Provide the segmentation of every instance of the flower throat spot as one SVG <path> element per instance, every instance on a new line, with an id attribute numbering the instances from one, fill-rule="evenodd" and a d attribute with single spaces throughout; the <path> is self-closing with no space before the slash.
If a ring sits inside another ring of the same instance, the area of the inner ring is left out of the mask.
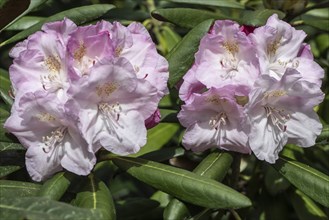
<path id="1" fill-rule="evenodd" d="M 80 45 L 78 49 L 74 52 L 74 59 L 80 62 L 85 55 L 86 53 L 86 45 L 85 47 L 84 43 L 80 43 Z"/>
<path id="2" fill-rule="evenodd" d="M 46 66 L 49 71 L 58 73 L 59 72 L 61 68 L 61 64 L 59 60 L 59 57 L 58 56 L 54 57 L 56 56 L 48 56 L 45 60 L 44 62 Z"/>
<path id="3" fill-rule="evenodd" d="M 238 43 L 232 42 L 225 42 L 224 41 L 223 46 L 227 52 L 228 52 L 233 55 L 237 53 L 238 53 L 239 49 L 238 45 L 236 44 Z"/>
<path id="4" fill-rule="evenodd" d="M 114 92 L 118 87 L 117 83 L 105 83 L 105 84 L 101 86 L 97 86 L 96 88 L 96 92 L 99 97 L 108 96 Z"/>
<path id="5" fill-rule="evenodd" d="M 287 94 L 286 91 L 282 90 L 272 90 L 274 91 L 265 92 L 264 94 L 264 98 L 276 97 L 280 97 L 285 95 Z"/>
<path id="6" fill-rule="evenodd" d="M 56 119 L 55 117 L 48 113 L 41 113 L 43 114 L 38 114 L 37 117 L 40 121 L 45 122 L 55 121 Z"/>

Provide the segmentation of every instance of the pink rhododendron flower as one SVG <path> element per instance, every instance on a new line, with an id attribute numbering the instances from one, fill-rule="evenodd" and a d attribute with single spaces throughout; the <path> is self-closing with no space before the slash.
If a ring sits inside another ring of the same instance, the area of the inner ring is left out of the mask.
<path id="1" fill-rule="evenodd" d="M 203 151 L 212 147 L 244 153 L 251 153 L 250 149 L 248 146 L 248 138 L 246 134 L 246 130 L 242 130 L 241 126 L 239 126 L 244 118 L 243 108 L 235 102 L 234 93 L 234 88 L 227 88 L 217 89 L 213 88 L 201 94 L 195 94 L 193 101 L 189 104 L 183 105 L 178 117 L 182 125 L 187 128 L 183 138 L 183 144 L 186 149 L 191 149 L 194 151 Z"/>
<path id="2" fill-rule="evenodd" d="M 242 85 L 248 87 L 252 87 L 254 80 L 259 76 L 258 64 L 258 60 L 255 53 L 255 49 L 246 34 L 240 31 L 238 24 L 232 21 L 224 20 L 226 21 L 216 21 L 213 26 L 210 32 L 203 37 L 200 43 L 199 49 L 195 56 L 195 78 L 208 88 L 212 87 L 219 88 L 229 84 Z"/>
<path id="3" fill-rule="evenodd" d="M 233 21 L 216 21 L 210 31 L 201 39 L 198 51 L 195 55 L 195 62 L 183 78 L 179 91 L 179 96 L 185 103 L 177 117 L 186 129 L 182 142 L 185 148 L 195 151 L 202 151 L 214 147 L 246 153 L 253 151 L 257 158 L 272 163 L 276 160 L 284 145 L 288 143 L 306 147 L 314 145 L 316 137 L 321 131 L 322 126 L 313 108 L 323 100 L 323 94 L 320 88 L 324 70 L 315 62 L 309 45 L 303 42 L 306 36 L 305 32 L 296 30 L 287 23 L 278 19 L 278 15 L 272 15 L 264 26 L 249 30 L 245 25 L 241 27 Z"/>
<path id="4" fill-rule="evenodd" d="M 306 36 L 304 32 L 300 30 L 296 30 L 287 23 L 279 19 L 275 13 L 268 20 L 265 26 L 260 27 L 254 30 L 254 31 L 250 36 L 255 46 L 260 61 L 259 61 L 262 74 L 267 74 L 279 80 L 283 75 L 287 68 L 293 68 L 299 71 L 304 79 L 310 82 L 321 85 L 321 80 L 324 75 L 324 70 L 315 62 L 314 62 L 310 53 L 310 49 L 303 42 Z"/>
<path id="5" fill-rule="evenodd" d="M 40 31 L 33 34 L 26 40 L 16 45 L 11 51 L 10 55 L 15 59 L 10 68 L 10 76 L 15 94 L 15 102 L 12 109 L 12 115 L 6 122 L 6 129 L 16 135 L 23 145 L 27 148 L 26 161 L 27 168 L 32 178 L 37 181 L 42 181 L 63 168 L 80 175 L 88 175 L 96 161 L 94 153 L 102 147 L 114 153 L 124 155 L 137 152 L 146 142 L 146 126 L 154 126 L 159 122 L 160 116 L 157 107 L 159 101 L 167 93 L 168 63 L 162 56 L 158 54 L 150 36 L 142 25 L 134 23 L 127 28 L 117 22 L 113 23 L 102 21 L 94 25 L 78 27 L 68 19 L 45 24 Z"/>
<path id="6" fill-rule="evenodd" d="M 71 109 L 77 109 L 76 114 L 80 121 L 80 128 L 82 133 L 89 144 L 93 147 L 95 151 L 102 147 L 116 154 L 125 155 L 138 152 L 141 147 L 146 144 L 146 130 L 144 121 L 153 114 L 157 107 L 157 90 L 149 83 L 142 79 L 138 79 L 131 64 L 124 58 L 110 60 L 103 60 L 96 64 L 92 70 L 88 78 L 82 78 L 71 86 L 69 93 L 73 98 L 67 103 L 67 107 Z"/>
<path id="7" fill-rule="evenodd" d="M 18 106 L 6 122 L 4 127 L 16 136 L 23 145 L 27 148 L 26 159 L 26 167 L 33 180 L 38 181 L 42 181 L 63 168 L 80 175 L 85 175 L 89 174 L 96 161 L 93 150 L 88 149 L 88 145 L 81 135 L 79 130 L 76 126 L 77 122 L 76 118 L 66 112 L 60 100 L 53 94 L 46 95 L 42 92 L 37 92 L 33 93 L 26 93 L 20 98 Z"/>
<path id="8" fill-rule="evenodd" d="M 313 110 L 314 106 L 318 105 L 323 99 L 323 94 L 319 88 L 314 84 L 304 81 L 299 72 L 293 69 L 288 68 L 283 76 L 279 81 L 266 75 L 260 78 L 255 89 L 249 94 L 249 101 L 244 108 L 250 121 L 251 129 L 249 135 L 249 144 L 252 150 L 259 159 L 272 163 L 278 158 L 278 154 L 286 143 L 292 143 L 302 147 L 309 147 L 315 145 L 315 140 L 322 130 L 322 126 L 317 115 Z"/>

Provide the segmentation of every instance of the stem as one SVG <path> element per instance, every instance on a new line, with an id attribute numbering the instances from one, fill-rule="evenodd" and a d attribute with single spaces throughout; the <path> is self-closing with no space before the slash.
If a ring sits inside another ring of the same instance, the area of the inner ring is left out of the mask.
<path id="1" fill-rule="evenodd" d="M 241 218 L 237 212 L 233 209 L 228 210 L 230 211 L 233 216 L 236 220 L 241 220 Z"/>

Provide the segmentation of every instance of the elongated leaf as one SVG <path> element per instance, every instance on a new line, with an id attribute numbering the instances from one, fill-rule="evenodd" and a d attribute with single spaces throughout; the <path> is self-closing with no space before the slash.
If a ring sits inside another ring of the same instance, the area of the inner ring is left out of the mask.
<path id="1" fill-rule="evenodd" d="M 67 10 L 54 15 L 49 17 L 34 25 L 28 29 L 21 32 L 15 35 L 11 38 L 7 40 L 0 44 L 0 47 L 13 42 L 23 39 L 28 36 L 32 34 L 40 29 L 44 23 L 49 22 L 60 20 L 61 20 L 65 17 L 69 18 L 70 19 L 76 23 L 77 25 L 82 24 L 95 19 L 101 16 L 114 7 L 113 5 L 107 4 L 94 4 L 96 5 L 84 6 Z"/>
<path id="2" fill-rule="evenodd" d="M 191 28 L 193 28 L 200 23 L 206 20 L 211 19 L 228 19 L 228 17 L 219 13 L 215 13 L 203 10 L 194 9 L 188 8 L 172 8 L 168 9 L 158 9 L 154 11 L 151 13 L 154 18 L 161 21 L 167 21 L 182 27 Z"/>
<path id="3" fill-rule="evenodd" d="M 226 152 L 213 152 L 204 159 L 201 162 L 193 171 L 195 173 L 202 176 L 219 181 L 222 181 L 227 173 L 233 161 L 232 155 Z M 183 219 L 188 217 L 189 215 L 188 209 L 186 208 L 185 204 L 180 201 L 174 198 L 165 209 L 164 216 L 168 219 Z"/>
<path id="4" fill-rule="evenodd" d="M 40 184 L 31 183 L 27 182 L 16 181 L 6 180 L 0 180 L 0 193 L 1 197 L 19 197 L 36 196 L 37 194 L 40 189 Z"/>
<path id="5" fill-rule="evenodd" d="M 167 51 L 171 51 L 171 50 L 181 39 L 180 35 L 179 35 L 168 26 L 163 26 L 161 29 L 161 34 L 162 34 L 164 39 L 165 39 L 167 49 L 169 50 Z"/>
<path id="6" fill-rule="evenodd" d="M 22 166 L 14 165 L 10 165 L 6 166 L 0 166 L 0 178 L 1 178 L 10 174 L 14 172 L 19 170 L 21 167 Z"/>
<path id="7" fill-rule="evenodd" d="M 272 167 L 268 167 L 268 169 L 265 174 L 265 185 L 267 190 L 271 195 L 275 195 L 284 191 L 290 186 L 290 183 L 280 174 Z"/>
<path id="8" fill-rule="evenodd" d="M 299 162 L 291 160 L 292 159 L 279 158 L 275 165 L 274 163 L 274 168 L 280 172 L 287 180 L 301 191 L 310 197 L 314 200 L 327 207 L 329 207 L 329 177 L 317 170 Z"/>
<path id="9" fill-rule="evenodd" d="M 285 17 L 285 14 L 282 12 L 277 10 L 267 9 L 261 9 L 263 10 L 249 11 L 245 11 L 243 12 L 241 20 L 240 19 L 241 24 L 249 25 L 254 26 L 260 26 L 264 25 L 269 17 L 274 14 L 278 14 L 279 18 L 281 19 Z"/>
<path id="10" fill-rule="evenodd" d="M 5 91 L 4 89 L 0 87 L 0 98 L 2 98 L 2 99 L 7 105 L 12 106 L 13 102 L 13 99 L 10 97 L 8 92 L 10 91 Z"/>
<path id="11" fill-rule="evenodd" d="M 116 218 L 116 213 L 113 200 L 110 192 L 106 185 L 101 181 L 97 179 L 92 175 L 92 174 L 88 176 L 87 182 L 83 190 L 77 194 L 77 196 L 75 200 L 75 205 L 79 207 L 87 208 L 93 210 L 97 210 L 101 215 L 98 219 L 110 220 Z"/>
<path id="12" fill-rule="evenodd" d="M 1 31 L 3 27 L 10 23 L 17 17 L 27 9 L 30 3 L 30 0 L 20 0 L 18 5 L 17 2 L 18 1 L 1 0 L 0 3 L 0 18 L 1 16 L 0 25 Z"/>
<path id="13" fill-rule="evenodd" d="M 244 8 L 243 5 L 242 5 L 236 1 L 232 0 L 201 0 L 203 1 L 197 0 L 166 0 L 168 1 L 176 3 L 180 3 L 193 4 L 209 6 L 227 7 L 234 8 L 240 8 L 240 9 Z"/>
<path id="14" fill-rule="evenodd" d="M 150 160 L 160 162 L 171 159 L 172 158 L 184 155 L 185 151 L 183 148 L 179 148 L 170 147 L 166 148 L 163 148 L 159 150 L 148 153 L 141 156 L 141 158 Z"/>
<path id="15" fill-rule="evenodd" d="M 48 0 L 31 0 L 29 5 L 27 9 L 22 13 L 18 16 L 12 21 L 3 28 L 2 27 L 1 31 L 4 30 L 10 26 L 23 16 L 27 14 L 41 5 L 47 1 Z M 12 2 L 14 2 L 13 0 Z"/>
<path id="16" fill-rule="evenodd" d="M 147 144 L 141 148 L 141 150 L 136 154 L 135 154 L 131 156 L 136 157 L 162 148 L 173 136 L 178 130 L 179 129 L 179 125 L 178 124 L 168 123 L 160 123 L 155 127 L 149 130 L 148 129 L 147 138 Z"/>
<path id="17" fill-rule="evenodd" d="M 329 30 L 329 20 L 327 19 L 315 19 L 313 20 L 304 20 L 304 22 L 305 24 L 316 28 L 321 30 L 326 31 L 328 32 Z"/>
<path id="18" fill-rule="evenodd" d="M 6 151 L 9 150 L 25 150 L 25 149 L 21 144 L 13 143 L 4 142 L 0 142 L 0 152 Z"/>
<path id="19" fill-rule="evenodd" d="M 0 69 L 0 88 L 4 91 L 9 91 L 10 89 L 11 84 L 9 79 L 9 75 L 8 71 L 4 70 L 5 69 Z"/>
<path id="20" fill-rule="evenodd" d="M 8 197 L 4 197 L 0 196 L 0 219 L 13 219 L 17 220 L 30 219 L 40 220 L 38 219 L 47 220 L 70 219 L 75 220 L 80 219 L 89 220 L 100 219 L 100 214 L 98 211 L 85 209 L 72 206 L 65 203 L 55 201 L 44 198 L 36 197 L 28 197 L 22 198 Z"/>
<path id="21" fill-rule="evenodd" d="M 175 199 L 172 199 L 164 211 L 164 219 L 170 219 L 172 220 L 187 219 L 190 215 L 189 211 L 185 204 L 179 200 L 174 198 Z"/>
<path id="22" fill-rule="evenodd" d="M 21 31 L 27 29 L 41 21 L 46 18 L 41 17 L 31 16 L 25 16 L 21 18 L 7 28 L 6 29 L 6 30 L 15 31 Z"/>
<path id="23" fill-rule="evenodd" d="M 226 152 L 214 152 L 210 154 L 204 159 L 202 161 L 194 170 L 193 172 L 202 176 L 219 181 L 222 181 L 227 173 L 233 161 L 233 159 L 232 155 Z"/>
<path id="24" fill-rule="evenodd" d="M 251 202 L 248 198 L 232 189 L 220 183 L 185 170 L 138 158 L 116 157 L 111 159 L 120 169 L 124 170 L 136 178 L 150 185 L 151 186 L 185 201 L 198 205 L 211 208 L 238 208 L 250 206 Z"/>
<path id="25" fill-rule="evenodd" d="M 63 195 L 66 191 L 70 185 L 71 182 L 74 177 L 74 175 L 66 172 L 60 172 L 55 175 L 50 179 L 45 182 L 42 186 L 38 194 L 38 196 L 44 197 L 47 198 L 54 200 L 59 200 Z"/>
<path id="26" fill-rule="evenodd" d="M 300 191 L 299 190 L 295 190 L 291 195 L 290 193 L 290 198 L 292 202 L 292 204 L 300 220 L 323 220 L 328 219 L 328 218 L 324 212 L 322 211 L 320 207 L 307 196 Z"/>
<path id="27" fill-rule="evenodd" d="M 172 89 L 192 65 L 194 61 L 194 54 L 198 51 L 199 43 L 204 34 L 208 32 L 209 29 L 212 24 L 213 20 L 206 20 L 198 25 L 194 28 L 172 49 L 167 58 L 169 63 L 169 74 L 170 72 L 169 81 L 169 85 Z"/>

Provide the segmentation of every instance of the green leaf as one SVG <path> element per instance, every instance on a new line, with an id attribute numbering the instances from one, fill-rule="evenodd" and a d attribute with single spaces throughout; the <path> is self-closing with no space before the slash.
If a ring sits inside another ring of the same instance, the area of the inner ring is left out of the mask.
<path id="1" fill-rule="evenodd" d="M 214 152 L 210 154 L 204 159 L 202 161 L 194 170 L 193 172 L 202 176 L 219 181 L 222 181 L 226 175 L 233 161 L 233 158 L 231 154 L 226 152 Z"/>
<path id="2" fill-rule="evenodd" d="M 27 182 L 16 181 L 6 180 L 0 180 L 0 193 L 1 197 L 15 197 L 15 198 L 19 197 L 36 196 L 38 192 L 40 189 L 40 184 L 31 183 Z"/>
<path id="3" fill-rule="evenodd" d="M 113 200 L 110 192 L 106 185 L 101 181 L 97 179 L 91 174 L 90 174 L 84 187 L 83 190 L 78 193 L 77 194 L 75 201 L 75 205 L 79 207 L 87 208 L 93 210 L 97 210 L 101 215 L 98 219 L 110 220 L 116 218 L 116 213 Z"/>
<path id="4" fill-rule="evenodd" d="M 18 220 L 29 219 L 56 220 L 60 219 L 73 220 L 82 219 L 86 220 L 88 219 L 92 220 L 96 219 L 100 219 L 100 214 L 98 211 L 85 209 L 72 206 L 65 203 L 55 201 L 44 198 L 36 197 L 27 197 L 23 198 L 9 197 L 4 197 L 0 196 L 0 219 L 13 219 Z"/>
<path id="5" fill-rule="evenodd" d="M 208 6 L 226 7 L 233 8 L 237 8 L 242 9 L 245 7 L 238 2 L 233 0 L 224 0 L 226 1 L 220 0 L 201 0 L 203 1 L 197 0 L 166 0 L 168 1 L 176 3 L 194 4 Z"/>
<path id="6" fill-rule="evenodd" d="M 3 88 L 0 87 L 0 96 L 7 105 L 12 106 L 13 102 L 13 99 L 9 96 L 9 92 L 7 89 L 7 91 Z"/>
<path id="7" fill-rule="evenodd" d="M 321 133 L 317 138 L 316 142 L 318 142 L 329 139 L 329 125 L 323 125 L 323 128 Z"/>
<path id="8" fill-rule="evenodd" d="M 31 0 L 29 5 L 27 9 L 23 13 L 18 16 L 12 21 L 3 28 L 2 27 L 1 31 L 6 29 L 13 24 L 19 19 L 23 16 L 27 14 L 35 9 L 47 1 L 48 0 Z"/>
<path id="9" fill-rule="evenodd" d="M 206 20 L 211 19 L 227 19 L 228 17 L 219 13 L 215 13 L 203 10 L 194 9 L 186 8 L 171 8 L 167 9 L 158 9 L 154 11 L 151 13 L 154 18 L 161 21 L 167 21 L 182 27 L 191 28 L 193 28 L 200 23 Z"/>
<path id="10" fill-rule="evenodd" d="M 194 28 L 172 49 L 167 58 L 169 63 L 169 74 L 170 72 L 169 81 L 169 85 L 172 89 L 175 86 L 187 71 L 190 68 L 194 61 L 194 54 L 198 51 L 199 43 L 201 39 L 208 31 L 214 20 L 206 20 L 198 25 Z"/>
<path id="11" fill-rule="evenodd" d="M 4 91 L 9 91 L 11 88 L 11 83 L 9 79 L 9 75 L 8 71 L 5 70 L 0 68 L 0 88 Z"/>
<path id="12" fill-rule="evenodd" d="M 159 203 L 156 201 L 144 198 L 128 198 L 130 199 L 119 201 L 116 205 L 118 219 L 125 219 L 133 217 L 137 218 L 137 216 L 142 215 L 143 215 L 158 207 L 159 207 Z"/>
<path id="13" fill-rule="evenodd" d="M 283 12 L 277 10 L 267 9 L 260 9 L 262 10 L 250 11 L 245 11 L 242 13 L 242 17 L 240 21 L 241 23 L 242 24 L 254 26 L 260 26 L 264 25 L 269 17 L 274 14 L 278 14 L 279 18 L 282 19 L 286 16 L 285 15 Z"/>
<path id="14" fill-rule="evenodd" d="M 222 181 L 226 175 L 233 161 L 233 158 L 231 154 L 226 152 L 212 152 L 205 158 L 201 162 L 193 171 L 195 173 L 202 176 L 219 181 Z M 167 216 L 166 219 L 183 219 L 191 215 L 189 213 L 184 203 L 174 198 L 165 209 L 164 216 Z"/>
<path id="15" fill-rule="evenodd" d="M 240 208 L 250 206 L 251 202 L 248 198 L 234 190 L 214 180 L 209 179 L 188 171 L 170 166 L 138 158 L 118 157 L 113 157 L 112 160 L 119 168 L 127 172 L 133 176 L 149 185 L 173 196 L 177 198 L 200 206 L 212 208 Z"/>
<path id="16" fill-rule="evenodd" d="M 1 178 L 21 169 L 21 166 L 13 165 L 9 165 L 7 166 L 0 166 L 0 178 Z"/>
<path id="17" fill-rule="evenodd" d="M 0 153 L 4 151 L 13 150 L 25 150 L 25 149 L 21 144 L 13 143 L 4 142 L 0 142 Z"/>
<path id="18" fill-rule="evenodd" d="M 174 198 L 175 199 L 172 199 L 164 211 L 164 219 L 168 219 L 172 220 L 177 219 L 177 220 L 182 219 L 188 219 L 188 218 L 190 215 L 189 211 L 185 204 L 179 200 Z"/>
<path id="19" fill-rule="evenodd" d="M 290 196 L 291 202 L 299 219 L 302 220 L 324 220 L 329 218 L 326 215 L 317 204 L 313 202 L 310 198 L 300 191 L 299 190 L 295 190 L 294 192 L 290 194 Z"/>
<path id="20" fill-rule="evenodd" d="M 317 170 L 311 167 L 296 161 L 290 159 L 280 158 L 273 167 L 282 174 L 287 180 L 301 191 L 310 197 L 314 200 L 327 207 L 329 207 L 329 177 Z"/>
<path id="21" fill-rule="evenodd" d="M 167 50 L 170 51 L 174 48 L 174 47 L 181 39 L 180 35 L 179 35 L 168 26 L 165 26 L 161 27 L 161 34 L 165 42 Z"/>
<path id="22" fill-rule="evenodd" d="M 147 144 L 141 148 L 141 150 L 136 154 L 130 155 L 133 157 L 137 157 L 144 154 L 154 151 L 155 151 L 161 148 L 169 141 L 170 141 L 174 134 L 178 131 L 179 127 L 179 125 L 178 124 L 168 123 L 161 123 L 159 124 L 153 128 L 149 129 L 147 133 Z"/>
<path id="23" fill-rule="evenodd" d="M 94 5 L 84 6 L 70 9 L 56 14 L 45 19 L 29 28 L 29 29 L 23 31 L 15 35 L 11 38 L 7 40 L 0 44 L 0 47 L 17 41 L 23 39 L 28 36 L 32 34 L 40 29 L 44 23 L 60 20 L 61 20 L 65 17 L 69 18 L 70 19 L 78 25 L 88 22 L 100 17 L 111 9 L 115 7 L 114 6 L 109 4 L 96 4 Z"/>
<path id="24" fill-rule="evenodd" d="M 327 19 L 316 19 L 312 20 L 310 19 L 306 19 L 304 20 L 303 20 L 305 24 L 316 28 L 320 30 L 327 31 L 328 33 L 329 29 L 329 20 Z"/>
<path id="25" fill-rule="evenodd" d="M 45 182 L 42 186 L 38 194 L 38 196 L 48 198 L 54 200 L 59 200 L 64 194 L 70 185 L 71 182 L 74 177 L 74 175 L 66 172 L 60 172 L 55 175 L 50 179 Z"/>
<path id="26" fill-rule="evenodd" d="M 27 29 L 41 21 L 45 19 L 44 17 L 29 16 L 25 16 L 21 18 L 7 28 L 6 29 L 6 30 L 15 31 L 19 31 Z"/>

